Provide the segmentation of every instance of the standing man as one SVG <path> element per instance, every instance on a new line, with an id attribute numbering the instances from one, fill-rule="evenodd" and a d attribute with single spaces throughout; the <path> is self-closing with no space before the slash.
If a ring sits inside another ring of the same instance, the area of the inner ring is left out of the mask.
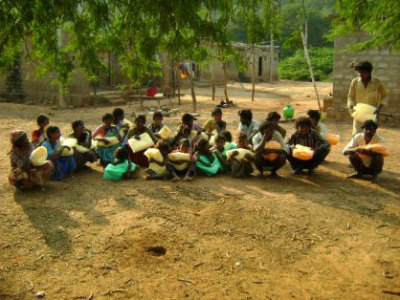
<path id="1" fill-rule="evenodd" d="M 354 106 L 358 103 L 368 104 L 377 108 L 375 112 L 378 118 L 381 110 L 384 105 L 387 105 L 387 93 L 385 88 L 380 80 L 376 78 L 371 76 L 373 68 L 372 64 L 368 61 L 364 61 L 356 64 L 354 68 L 359 74 L 359 76 L 353 79 L 351 83 L 348 95 L 347 105 L 351 114 L 354 110 Z M 358 133 L 362 132 L 362 124 L 354 119 L 353 122 L 353 136 Z"/>

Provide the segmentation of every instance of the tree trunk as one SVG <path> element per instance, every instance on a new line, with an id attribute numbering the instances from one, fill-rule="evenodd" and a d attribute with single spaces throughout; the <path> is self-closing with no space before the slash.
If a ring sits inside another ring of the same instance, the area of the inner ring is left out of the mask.
<path id="1" fill-rule="evenodd" d="M 269 82 L 271 82 L 273 81 L 273 77 L 274 71 L 273 73 L 274 55 L 274 42 L 273 38 L 274 38 L 272 27 L 272 23 L 271 21 L 270 36 L 270 58 L 269 75 Z"/>
<path id="2" fill-rule="evenodd" d="M 193 112 L 195 113 L 197 109 L 197 101 L 195 91 L 194 79 L 193 72 L 192 73 L 190 76 L 191 95 L 192 96 Z"/>
<path id="3" fill-rule="evenodd" d="M 61 82 L 59 80 L 59 93 L 58 102 L 58 106 L 62 108 L 66 108 L 67 106 L 67 101 L 65 97 L 65 85 Z M 57 30 L 57 43 L 58 51 L 60 51 L 62 46 L 62 31 L 59 27 Z"/>
<path id="4" fill-rule="evenodd" d="M 177 77 L 176 75 L 177 83 L 176 81 L 177 86 L 178 96 L 178 105 L 181 105 L 181 99 L 180 84 L 180 75 L 181 75 L 179 71 L 179 68 L 177 68 L 177 73 L 176 71 Z"/>
<path id="5" fill-rule="evenodd" d="M 227 85 L 227 73 L 226 75 L 227 63 L 225 62 L 223 62 L 223 69 L 224 85 L 224 91 L 225 101 L 228 102 L 229 102 L 228 92 Z"/>
<path id="6" fill-rule="evenodd" d="M 176 73 L 175 62 L 173 62 L 175 61 L 171 62 L 171 70 L 172 86 L 172 96 L 175 97 L 176 93 Z"/>
<path id="7" fill-rule="evenodd" d="M 212 93 L 212 101 L 215 101 L 216 88 L 215 83 L 215 81 L 214 66 L 211 61 L 211 77 Z"/>
<path id="8" fill-rule="evenodd" d="M 253 44 L 252 49 L 252 88 L 251 97 L 251 101 L 254 101 L 255 95 L 255 85 L 256 75 L 255 58 L 255 48 Z"/>
<path id="9" fill-rule="evenodd" d="M 67 108 L 68 105 L 67 100 L 64 93 L 63 85 L 60 82 L 59 86 L 59 90 L 58 105 L 61 108 Z"/>

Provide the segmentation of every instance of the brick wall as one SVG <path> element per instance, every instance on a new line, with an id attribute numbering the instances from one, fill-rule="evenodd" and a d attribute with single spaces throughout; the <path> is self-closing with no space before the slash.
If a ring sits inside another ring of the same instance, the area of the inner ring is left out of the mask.
<path id="1" fill-rule="evenodd" d="M 352 67 L 355 62 L 359 62 L 364 60 L 368 60 L 373 64 L 374 68 L 372 75 L 380 79 L 386 87 L 389 95 L 389 103 L 384 112 L 391 114 L 400 112 L 400 52 L 391 52 L 386 49 L 377 49 L 365 50 L 358 52 L 351 51 L 348 46 L 356 42 L 362 41 L 366 39 L 366 35 L 362 33 L 358 33 L 353 35 L 335 38 L 334 47 L 333 89 L 333 106 L 337 108 L 345 108 L 347 101 L 347 95 L 351 81 L 357 74 Z"/>

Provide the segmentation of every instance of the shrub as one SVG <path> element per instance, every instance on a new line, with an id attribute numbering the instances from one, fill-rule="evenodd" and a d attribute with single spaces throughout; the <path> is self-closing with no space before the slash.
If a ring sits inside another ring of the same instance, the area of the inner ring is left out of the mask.
<path id="1" fill-rule="evenodd" d="M 279 74 L 280 79 L 286 79 L 304 81 L 311 81 L 308 66 L 304 54 L 304 50 L 297 50 L 294 55 L 286 58 L 279 62 L 278 68 Z M 309 51 L 313 68 L 315 80 L 320 81 L 326 80 L 330 80 L 331 75 L 333 68 L 333 48 L 311 48 Z"/>

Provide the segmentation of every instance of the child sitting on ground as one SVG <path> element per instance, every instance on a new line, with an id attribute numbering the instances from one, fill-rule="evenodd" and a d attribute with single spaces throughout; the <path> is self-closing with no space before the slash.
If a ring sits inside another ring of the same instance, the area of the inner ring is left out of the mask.
<path id="1" fill-rule="evenodd" d="M 44 115 L 40 115 L 37 119 L 37 124 L 39 127 L 38 129 L 33 131 L 32 134 L 31 143 L 34 149 L 35 148 L 41 146 L 41 145 L 46 139 L 46 128 L 49 124 L 49 119 L 48 117 Z"/>
<path id="2" fill-rule="evenodd" d="M 208 176 L 213 176 L 217 174 L 221 171 L 221 165 L 218 159 L 215 154 L 211 152 L 209 144 L 207 140 L 203 139 L 202 139 L 198 142 L 197 146 L 197 150 L 196 155 L 197 159 L 196 166 L 196 170 L 197 170 L 201 173 Z"/>
<path id="3" fill-rule="evenodd" d="M 238 148 L 236 143 L 232 141 L 232 136 L 230 132 L 228 131 L 224 131 L 219 134 L 223 137 L 224 137 L 225 141 L 225 145 L 224 146 L 225 150 L 229 151 L 230 150 Z"/>
<path id="4" fill-rule="evenodd" d="M 323 139 L 326 139 L 327 129 L 326 125 L 319 119 L 321 119 L 321 115 L 319 111 L 317 110 L 308 110 L 307 114 L 311 121 L 313 126 L 313 129 L 317 131 Z"/>
<path id="5" fill-rule="evenodd" d="M 114 161 L 108 164 L 105 168 L 103 178 L 107 180 L 115 181 L 119 181 L 125 179 L 131 179 L 134 172 L 137 166 L 129 159 L 129 152 L 124 148 L 118 148 L 114 154 Z"/>
<path id="6" fill-rule="evenodd" d="M 230 170 L 230 166 L 226 153 L 227 149 L 225 147 L 226 141 L 224 136 L 222 135 L 218 135 L 215 141 L 215 145 L 211 150 L 216 156 L 219 161 L 221 165 L 221 172 L 226 172 Z"/>
<path id="7" fill-rule="evenodd" d="M 233 150 L 231 157 L 230 156 L 231 175 L 236 178 L 243 178 L 250 177 L 253 171 L 253 167 L 252 165 L 253 159 L 252 150 L 252 146 L 249 144 L 247 136 L 245 132 L 240 132 L 238 140 L 238 150 Z M 238 159 L 239 153 L 242 149 L 246 150 L 250 150 L 251 152 L 245 154 L 243 159 Z"/>
<path id="8" fill-rule="evenodd" d="M 149 165 L 149 167 L 145 171 L 149 175 L 145 178 L 149 180 L 152 179 L 168 179 L 172 176 L 171 175 L 169 164 L 169 159 L 168 155 L 170 151 L 169 144 L 163 141 L 159 141 L 156 146 L 156 149 L 158 149 L 160 154 L 160 159 L 155 159 L 157 158 L 152 157 L 148 159 Z"/>
<path id="9" fill-rule="evenodd" d="M 274 130 L 279 132 L 281 134 L 282 138 L 285 138 L 286 134 L 286 130 L 281 126 L 279 124 L 280 118 L 281 120 L 281 116 L 278 112 L 274 111 L 268 114 L 266 121 L 270 121 L 274 126 Z"/>
<path id="10" fill-rule="evenodd" d="M 76 169 L 76 162 L 74 156 L 71 154 L 63 156 L 64 149 L 69 150 L 70 152 L 71 148 L 69 146 L 61 145 L 60 139 L 61 135 L 59 127 L 49 126 L 46 131 L 47 138 L 42 145 L 47 149 L 48 157 L 47 159 L 53 163 L 55 169 L 53 173 L 50 178 L 52 180 L 61 180 L 65 178 L 72 173 L 72 171 Z"/>
<path id="11" fill-rule="evenodd" d="M 165 126 L 163 123 L 163 116 L 162 112 L 158 111 L 155 111 L 153 115 L 153 119 L 152 123 L 148 125 L 148 127 L 159 140 L 160 138 L 160 136 L 158 136 L 158 132 Z"/>
<path id="12" fill-rule="evenodd" d="M 204 128 L 207 134 L 211 135 L 215 129 L 216 130 L 218 134 L 219 133 L 226 130 L 227 123 L 226 122 L 222 120 L 222 110 L 219 108 L 215 108 L 212 112 L 211 114 L 213 118 L 214 119 L 210 119 L 205 123 Z"/>
<path id="13" fill-rule="evenodd" d="M 196 160 L 192 152 L 191 147 L 191 142 L 187 139 L 180 139 L 180 147 L 178 150 L 174 150 L 170 155 L 170 171 L 173 177 L 171 181 L 178 181 L 182 178 L 179 177 L 182 176 L 184 181 L 191 181 L 195 175 L 195 162 Z M 189 155 L 189 160 L 176 160 L 172 159 L 175 153 L 184 153 Z"/>

